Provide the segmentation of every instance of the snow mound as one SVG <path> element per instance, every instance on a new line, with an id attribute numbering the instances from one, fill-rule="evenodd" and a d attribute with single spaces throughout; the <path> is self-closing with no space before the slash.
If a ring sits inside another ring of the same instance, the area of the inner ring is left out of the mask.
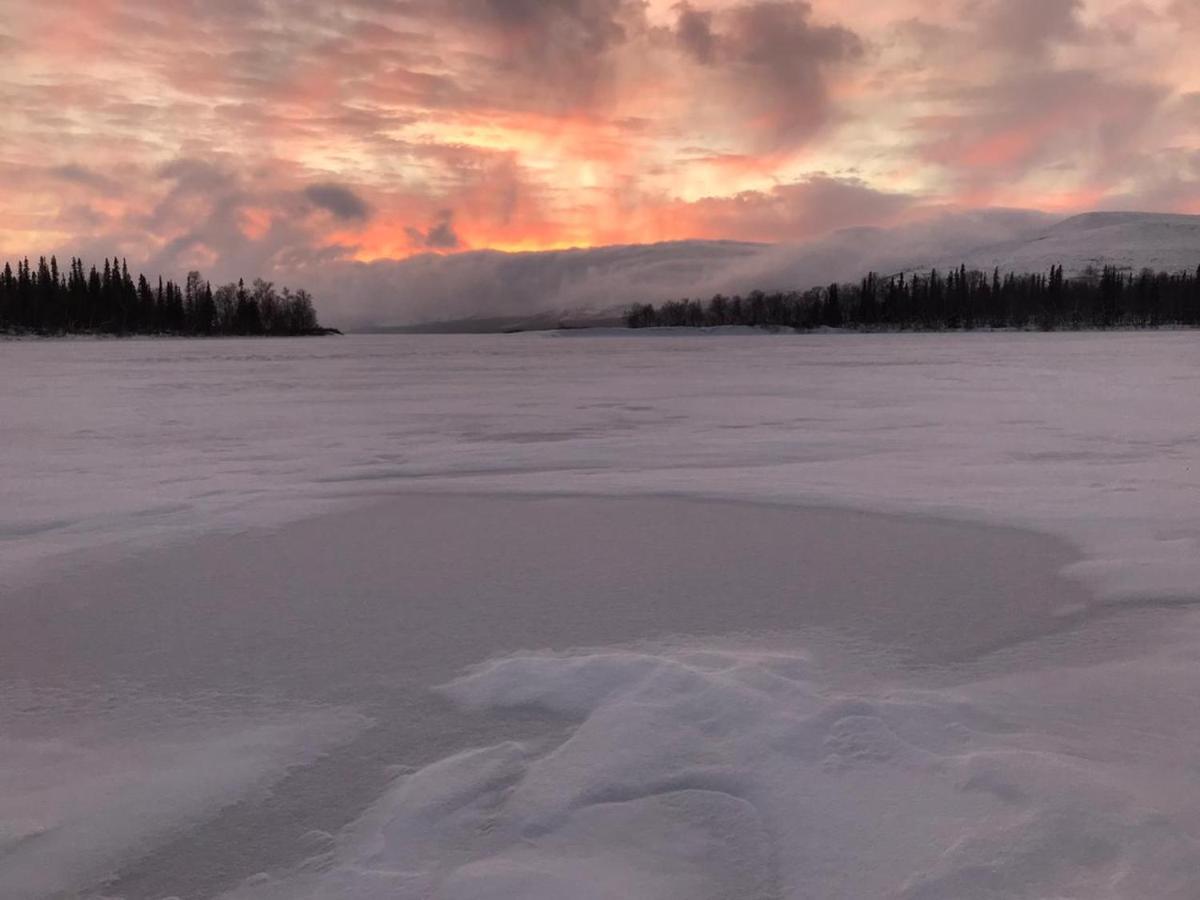
<path id="1" fill-rule="evenodd" d="M 1147 742 L 1143 732 L 1151 714 L 1118 696 L 1116 716 L 1100 713 L 1114 683 L 1168 684 L 1179 675 L 1160 659 L 1093 667 L 1058 686 L 1014 676 L 952 690 L 879 689 L 846 694 L 823 684 L 807 656 L 710 649 L 658 655 L 620 651 L 512 657 L 478 668 L 442 689 L 460 704 L 494 711 L 534 706 L 576 717 L 580 723 L 561 744 L 543 746 L 515 741 L 460 753 L 400 779 L 343 838 L 332 862 L 275 878 L 260 877 L 231 894 L 240 900 L 340 897 L 355 900 L 430 897 L 452 900 L 637 897 L 658 900 L 789 897 L 884 898 L 1194 897 L 1200 862 L 1200 803 L 1189 789 L 1193 765 L 1182 745 L 1200 722 L 1200 709 L 1172 710 L 1174 725 Z M 1066 726 L 1037 718 L 1047 694 L 1074 701 L 1081 714 Z M 1133 764 L 1128 750 L 1136 741 L 1160 747 Z"/>

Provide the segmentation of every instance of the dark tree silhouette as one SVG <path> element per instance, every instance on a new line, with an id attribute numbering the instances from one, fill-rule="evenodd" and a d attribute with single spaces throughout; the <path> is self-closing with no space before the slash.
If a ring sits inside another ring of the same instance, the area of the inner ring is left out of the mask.
<path id="1" fill-rule="evenodd" d="M 998 268 L 989 274 L 961 267 L 944 275 L 935 270 L 924 276 L 901 275 L 883 278 L 871 272 L 857 284 L 832 284 L 825 288 L 767 294 L 757 290 L 744 297 L 715 296 L 705 304 L 692 298 L 655 305 L 635 304 L 625 314 L 628 327 L 712 327 L 730 325 L 808 330 L 823 327 L 870 330 L 1077 329 L 1180 327 L 1200 327 L 1200 267 L 1194 272 L 1166 273 L 1146 269 L 1137 274 L 1111 267 L 1067 279 L 1062 266 L 1053 266 L 1048 274 L 1002 275 Z"/>
<path id="2" fill-rule="evenodd" d="M 252 292 L 241 282 L 214 287 L 197 272 L 189 272 L 183 287 L 160 276 L 154 289 L 145 275 L 132 276 L 125 259 L 104 259 L 102 270 L 93 265 L 86 272 L 83 261 L 72 258 L 66 272 L 61 271 L 56 257 L 40 258 L 35 269 L 28 259 L 5 263 L 0 271 L 0 332 L 50 334 L 80 333 L 210 335 L 268 335 L 291 336 L 329 333 L 319 325 L 311 295 L 302 290 L 294 293 L 285 288 L 277 292 L 273 284 L 256 279 Z"/>

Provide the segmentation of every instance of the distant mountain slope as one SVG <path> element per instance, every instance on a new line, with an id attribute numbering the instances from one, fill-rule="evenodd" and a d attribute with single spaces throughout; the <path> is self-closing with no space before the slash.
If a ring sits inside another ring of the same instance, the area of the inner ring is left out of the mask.
<path id="1" fill-rule="evenodd" d="M 989 270 L 998 267 L 1004 271 L 1027 272 L 1047 271 L 1052 265 L 1062 265 L 1068 276 L 1080 274 L 1090 267 L 1098 269 L 1110 265 L 1137 271 L 1146 268 L 1165 271 L 1194 270 L 1200 265 L 1200 216 L 1113 212 L 1096 212 L 1072 217 L 1049 226 L 1034 237 L 980 247 L 965 254 L 947 255 L 922 263 L 914 262 L 910 269 L 924 269 L 934 265 L 944 269 L 965 263 L 970 268 Z"/>
<path id="2" fill-rule="evenodd" d="M 1200 263 L 1200 216 L 1130 213 L 1092 213 L 1062 220 L 1033 211 L 993 209 L 952 213 L 896 228 L 848 228 L 797 246 L 722 241 L 690 241 L 516 254 L 484 251 L 368 263 L 345 263 L 305 275 L 317 295 L 331 298 L 333 317 L 359 330 L 492 331 L 609 323 L 632 303 L 710 297 L 717 293 L 803 289 L 832 282 L 856 281 L 870 270 L 882 274 L 955 268 L 964 263 L 971 269 L 1042 273 L 1061 263 L 1069 276 L 1109 264 L 1129 269 L 1194 270 Z"/>

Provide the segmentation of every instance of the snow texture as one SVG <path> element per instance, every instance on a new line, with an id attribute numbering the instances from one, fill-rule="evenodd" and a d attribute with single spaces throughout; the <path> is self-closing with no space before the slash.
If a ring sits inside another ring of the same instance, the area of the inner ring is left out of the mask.
<path id="1" fill-rule="evenodd" d="M 520 708 L 532 705 L 577 716 L 582 722 L 566 742 L 550 749 L 513 742 L 463 752 L 403 778 L 323 859 L 286 878 L 259 877 L 230 898 L 586 898 L 904 898 L 908 900 L 979 898 L 1116 897 L 1194 898 L 1200 862 L 1200 804 L 1178 791 L 1194 769 L 1189 744 L 1200 726 L 1200 710 L 1186 686 L 1196 660 L 1194 619 L 1186 651 L 1174 645 L 1167 658 L 1056 674 L 1056 678 L 1011 676 L 948 690 L 882 689 L 846 695 L 826 688 L 805 656 L 711 649 L 651 656 L 621 651 L 569 656 L 522 656 L 493 662 L 446 686 L 446 694 L 471 707 Z M 1171 716 L 1120 702 L 1112 716 L 1112 695 L 1134 685 L 1169 704 Z"/>
<path id="2" fill-rule="evenodd" d="M 115 691 L 97 704 L 82 704 L 77 697 L 66 703 L 77 708 L 64 719 L 62 700 L 37 693 L 17 703 L 8 684 L 0 701 L 0 872 L 0 895 L 13 900 L 77 895 L 79 888 L 101 881 L 126 859 L 135 858 L 158 842 L 252 792 L 265 790 L 288 766 L 305 765 L 364 726 L 360 716 L 329 711 L 269 709 L 250 715 L 226 709 L 205 709 L 205 704 L 155 701 L 123 702 Z M 58 714 L 31 730 L 26 720 L 51 711 Z M 81 712 L 99 706 L 103 717 Z"/>
<path id="3" fill-rule="evenodd" d="M 1079 545 L 1086 557 L 1072 572 L 1109 597 L 1191 597 L 1200 578 L 1200 469 L 1195 464 L 1200 428 L 1200 346 L 1190 332 L 1104 335 L 645 336 L 562 339 L 554 336 L 358 337 L 320 341 L 171 341 L 11 344 L 0 359 L 6 444 L 0 463 L 0 563 L 13 579 L 54 553 L 109 543 L 125 545 L 203 530 L 287 521 L 353 498 L 406 490 L 534 493 L 657 494 L 857 506 L 1006 523 L 1059 534 Z"/>
<path id="4" fill-rule="evenodd" d="M 1064 573 L 1096 591 L 1098 609 L 1057 609 L 1063 625 L 986 658 L 905 668 L 875 645 L 858 652 L 812 632 L 765 639 L 693 636 L 662 647 L 615 645 L 551 652 L 494 644 L 439 692 L 462 716 L 488 722 L 557 716 L 565 730 L 514 736 L 495 727 L 404 771 L 344 830 L 293 835 L 301 863 L 256 874 L 225 895 L 236 900 L 466 898 L 1195 898 L 1200 859 L 1200 798 L 1195 789 L 1200 618 L 1191 606 L 1200 574 L 1199 345 L 1191 333 L 1098 335 L 544 336 L 258 341 L 21 342 L 0 355 L 5 452 L 0 458 L 0 553 L 13 622 L 36 621 L 41 585 L 102 560 L 250 526 L 279 527 L 334 508 L 352 510 L 385 493 L 658 496 L 840 506 L 1025 527 L 1070 540 L 1082 554 Z M 10 898 L 164 895 L 91 889 L 173 839 L 184 845 L 210 817 L 338 754 L 366 726 L 352 696 L 313 702 L 239 694 L 220 679 L 250 662 L 209 637 L 174 657 L 122 645 L 110 668 L 144 680 L 191 665 L 222 689 L 204 697 L 174 685 L 57 683 L 100 671 L 114 635 L 98 626 L 87 660 L 56 659 L 54 646 L 0 684 L 0 894 Z M 324 666 L 366 667 L 342 634 L 368 635 L 385 614 L 332 593 L 295 600 L 311 631 L 325 618 L 331 641 L 279 627 L 247 637 L 248 656 L 285 660 L 288 647 L 314 683 L 330 674 L 299 651 L 320 647 Z M 228 634 L 277 610 L 204 603 L 204 583 L 137 596 L 148 621 L 194 629 L 211 607 Z M 883 605 L 937 579 L 902 568 L 907 584 L 870 586 Z M 399 689 L 398 668 L 366 671 L 375 695 Z M 93 622 L 86 589 L 76 609 L 54 605 L 54 613 Z M 603 642 L 601 624 L 582 620 L 578 647 Z M 551 557 L 540 563 L 565 585 L 578 575 Z M 749 554 L 733 573 L 752 582 L 759 559 Z M 405 691 L 427 686 L 433 667 L 408 675 Z M 893 548 L 864 544 L 862 554 L 884 558 Z M 687 570 L 683 554 L 655 564 Z"/>

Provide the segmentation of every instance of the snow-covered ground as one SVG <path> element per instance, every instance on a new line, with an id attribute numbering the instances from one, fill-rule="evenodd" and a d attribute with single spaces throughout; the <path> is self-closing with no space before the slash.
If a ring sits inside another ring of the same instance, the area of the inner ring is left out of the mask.
<path id="1" fill-rule="evenodd" d="M 295 518 L 350 498 L 410 489 L 611 494 L 666 494 L 844 505 L 965 517 L 1050 530 L 1078 542 L 1087 557 L 1075 571 L 1104 593 L 1190 596 L 1200 577 L 1200 470 L 1195 466 L 1200 423 L 1200 343 L 1192 334 L 784 336 L 569 336 L 355 337 L 323 341 L 12 343 L 0 358 L 5 442 L 0 469 L 0 562 L 12 576 L 59 550 Z"/>
<path id="2" fill-rule="evenodd" d="M 1200 580 L 1200 345 L 1191 333 L 1046 335 L 365 337 L 314 341 L 11 343 L 0 356 L 0 562 L 6 578 L 0 609 L 0 895 L 277 898 L 796 897 L 1195 897 L 1200 860 L 1200 793 L 1195 789 L 1200 618 L 1189 606 Z"/>

